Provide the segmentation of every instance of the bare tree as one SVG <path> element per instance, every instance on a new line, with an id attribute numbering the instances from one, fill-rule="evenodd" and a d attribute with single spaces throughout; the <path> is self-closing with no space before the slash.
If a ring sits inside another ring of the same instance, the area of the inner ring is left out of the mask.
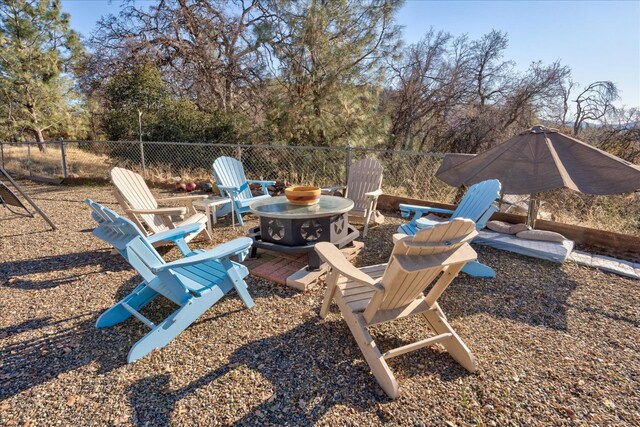
<path id="1" fill-rule="evenodd" d="M 111 16 L 101 20 L 91 43 L 96 55 L 102 63 L 116 70 L 137 63 L 150 60 L 163 71 L 163 76 L 178 96 L 194 99 L 203 110 L 213 107 L 220 110 L 229 111 L 244 107 L 254 99 L 254 87 L 261 82 L 262 62 L 259 57 L 262 44 L 258 30 L 265 18 L 265 10 L 259 6 L 260 0 L 162 0 L 152 6 L 137 7 L 135 2 L 129 1 L 118 16 Z"/>
<path id="2" fill-rule="evenodd" d="M 391 62 L 389 65 L 393 73 L 393 80 L 395 88 L 391 93 L 388 102 L 391 107 L 391 132 L 387 148 L 392 149 L 400 148 L 405 149 L 410 149 L 409 143 L 419 134 L 423 134 L 419 149 L 424 146 L 428 127 L 437 126 L 438 115 L 443 115 L 446 109 L 460 100 L 460 94 L 458 82 L 464 62 L 459 57 L 454 57 L 451 65 L 447 61 L 447 51 L 451 36 L 447 33 L 430 30 L 420 42 L 410 46 L 405 50 L 404 59 L 400 62 Z"/>
<path id="3" fill-rule="evenodd" d="M 531 125 L 534 117 L 538 116 L 538 112 L 547 104 L 551 102 L 561 94 L 561 82 L 569 76 L 570 72 L 569 68 L 561 65 L 558 60 L 550 65 L 545 66 L 540 62 L 534 62 L 523 76 L 512 83 L 512 88 L 507 97 L 504 107 L 504 118 L 501 124 L 503 130 L 523 119 L 528 119 L 525 123 L 521 123 L 521 127 L 525 127 Z"/>
<path id="4" fill-rule="evenodd" d="M 511 62 L 501 60 L 502 54 L 507 45 L 506 35 L 495 30 L 476 41 L 469 42 L 465 36 L 454 40 L 449 34 L 430 30 L 420 42 L 405 49 L 401 60 L 390 62 L 393 76 L 385 104 L 391 118 L 391 131 L 387 145 L 388 149 L 430 149 L 470 153 L 476 153 L 535 123 L 545 107 L 561 96 L 560 83 L 570 75 L 570 69 L 557 62 L 547 65 L 537 62 L 532 63 L 526 72 L 520 74 L 513 71 Z"/>
<path id="5" fill-rule="evenodd" d="M 491 32 L 483 36 L 478 40 L 472 42 L 470 47 L 472 58 L 472 68 L 475 78 L 475 89 L 478 101 L 481 106 L 505 96 L 509 86 L 509 77 L 515 64 L 511 61 L 502 61 L 503 54 L 508 45 L 508 39 L 507 34 L 493 29 Z"/>
<path id="6" fill-rule="evenodd" d="M 637 163 L 640 159 L 640 109 L 636 108 L 620 108 L 611 111 L 607 116 L 606 121 L 608 124 L 595 134 L 592 143 L 597 146 L 628 161 Z"/>
<path id="7" fill-rule="evenodd" d="M 574 102 L 576 103 L 576 112 L 573 129 L 573 134 L 578 135 L 585 120 L 597 121 L 603 118 L 614 109 L 613 102 L 619 98 L 618 90 L 615 84 L 610 81 L 597 81 L 586 87 L 577 97 Z"/>
<path id="8" fill-rule="evenodd" d="M 565 125 L 570 106 L 570 97 L 573 90 L 578 85 L 572 79 L 569 75 L 567 78 L 560 81 L 559 89 L 561 97 L 562 104 L 561 105 L 561 112 L 559 120 L 562 125 Z"/>

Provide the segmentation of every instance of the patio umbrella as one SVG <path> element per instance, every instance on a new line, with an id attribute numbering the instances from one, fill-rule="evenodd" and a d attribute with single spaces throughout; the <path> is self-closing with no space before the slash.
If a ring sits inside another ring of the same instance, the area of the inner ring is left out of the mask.
<path id="1" fill-rule="evenodd" d="M 529 210 L 529 222 L 533 225 L 538 204 L 537 193 L 564 187 L 590 195 L 607 195 L 624 193 L 640 189 L 640 167 L 589 145 L 572 137 L 563 134 L 556 130 L 542 126 L 536 126 L 483 153 L 473 156 L 450 155 L 446 156 L 435 176 L 453 186 L 470 185 L 488 179 L 498 178 L 501 182 L 504 194 L 531 194 Z"/>

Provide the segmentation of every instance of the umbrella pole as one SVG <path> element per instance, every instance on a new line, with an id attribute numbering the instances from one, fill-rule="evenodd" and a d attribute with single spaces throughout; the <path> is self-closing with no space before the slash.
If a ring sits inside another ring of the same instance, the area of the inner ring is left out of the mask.
<path id="1" fill-rule="evenodd" d="M 528 210 L 527 219 L 527 224 L 532 228 L 534 228 L 540 204 L 540 201 L 537 193 L 530 195 Z"/>

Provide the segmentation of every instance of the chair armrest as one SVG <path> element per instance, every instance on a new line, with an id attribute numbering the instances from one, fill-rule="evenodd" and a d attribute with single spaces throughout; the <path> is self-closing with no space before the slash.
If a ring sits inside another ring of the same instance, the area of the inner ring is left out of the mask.
<path id="1" fill-rule="evenodd" d="M 276 184 L 276 181 L 272 180 L 249 180 L 247 181 L 251 184 L 259 184 L 264 186 L 265 185 L 272 185 L 272 186 Z"/>
<path id="2" fill-rule="evenodd" d="M 138 214 L 147 214 L 168 215 L 182 215 L 186 214 L 187 210 L 185 207 L 163 207 L 165 208 L 147 209 L 125 209 L 126 212 Z"/>
<path id="3" fill-rule="evenodd" d="M 346 189 L 346 186 L 342 185 L 338 186 L 322 187 L 321 188 L 321 194 L 326 195 L 332 195 L 338 190 L 342 190 Z"/>
<path id="4" fill-rule="evenodd" d="M 377 190 L 370 192 L 365 193 L 366 198 L 367 197 L 371 197 L 373 198 L 378 197 L 382 194 L 382 190 L 381 189 L 377 189 Z"/>
<path id="5" fill-rule="evenodd" d="M 157 273 L 170 269 L 188 266 L 201 263 L 208 260 L 217 260 L 229 257 L 235 255 L 241 255 L 243 253 L 248 251 L 252 244 L 252 240 L 247 237 L 241 237 L 220 245 L 207 251 L 165 264 L 151 268 L 152 272 Z"/>
<path id="6" fill-rule="evenodd" d="M 173 242 L 184 256 L 191 256 L 200 251 L 200 250 L 193 251 L 184 240 L 186 236 L 193 233 L 198 233 L 205 228 L 205 224 L 197 223 L 185 225 L 160 232 L 147 237 L 148 242 L 152 244 L 163 241 Z"/>
<path id="7" fill-rule="evenodd" d="M 235 196 L 243 190 L 243 188 L 242 187 L 230 186 L 226 186 L 218 185 L 218 188 L 221 193 L 223 196 L 222 191 L 223 191 L 227 192 L 228 196 L 234 199 Z"/>
<path id="8" fill-rule="evenodd" d="M 403 239 L 407 237 L 411 237 L 406 234 L 402 233 L 394 233 L 392 236 L 392 240 L 394 244 Z"/>
<path id="9" fill-rule="evenodd" d="M 345 258 L 343 253 L 334 245 L 328 242 L 320 242 L 315 245 L 315 249 L 321 259 L 327 263 L 342 275 L 347 277 L 350 279 L 369 286 L 379 292 L 384 292 L 384 288 L 375 280 L 355 267 Z"/>
<path id="10" fill-rule="evenodd" d="M 157 202 L 178 202 L 183 201 L 200 200 L 208 198 L 208 196 L 206 195 L 186 195 L 184 196 L 178 196 L 166 198 L 156 199 Z"/>
<path id="11" fill-rule="evenodd" d="M 248 180 L 249 185 L 250 184 L 260 184 L 262 188 L 264 196 L 265 195 L 269 195 L 268 188 L 268 186 L 274 186 L 276 183 L 276 181 L 268 180 Z"/>
<path id="12" fill-rule="evenodd" d="M 162 241 L 175 241 L 181 239 L 190 234 L 198 232 L 202 230 L 206 226 L 203 224 L 195 223 L 181 226 L 176 228 L 163 231 L 152 235 L 147 237 L 147 240 L 152 244 Z"/>
<path id="13" fill-rule="evenodd" d="M 452 210 L 432 207 L 413 205 L 404 204 L 400 204 L 399 207 L 400 208 L 402 217 L 408 217 L 412 213 L 414 213 L 414 219 L 418 219 L 423 215 L 431 212 L 440 213 L 447 213 L 451 214 L 455 211 Z"/>

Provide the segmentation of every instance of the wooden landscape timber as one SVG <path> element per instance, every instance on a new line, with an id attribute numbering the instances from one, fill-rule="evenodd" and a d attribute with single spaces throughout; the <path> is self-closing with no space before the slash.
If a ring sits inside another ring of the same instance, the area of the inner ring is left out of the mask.
<path id="1" fill-rule="evenodd" d="M 539 219 L 536 222 L 536 229 L 551 231 L 559 233 L 579 244 L 591 246 L 608 255 L 626 258 L 636 262 L 640 262 L 640 237 L 574 225 Z M 399 204 L 412 204 L 436 207 L 446 209 L 455 209 L 456 205 L 398 196 L 383 194 L 378 201 L 378 208 L 386 211 L 399 212 Z M 526 216 L 497 212 L 492 215 L 491 219 L 513 223 L 526 223 Z"/>

